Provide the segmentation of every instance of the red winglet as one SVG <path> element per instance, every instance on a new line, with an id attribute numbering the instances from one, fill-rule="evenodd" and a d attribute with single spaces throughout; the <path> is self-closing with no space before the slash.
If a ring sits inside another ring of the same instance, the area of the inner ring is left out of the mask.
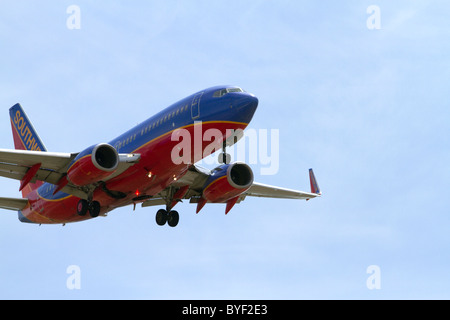
<path id="1" fill-rule="evenodd" d="M 41 162 L 37 164 L 33 165 L 27 172 L 21 181 L 21 183 L 19 191 L 22 191 L 30 182 L 34 177 L 39 170 L 41 166 Z"/>

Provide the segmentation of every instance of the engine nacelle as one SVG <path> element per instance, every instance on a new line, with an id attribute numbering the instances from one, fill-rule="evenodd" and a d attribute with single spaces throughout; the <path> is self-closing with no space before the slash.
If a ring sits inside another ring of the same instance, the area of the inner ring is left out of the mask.
<path id="1" fill-rule="evenodd" d="M 79 154 L 69 168 L 67 175 L 68 180 L 73 184 L 77 186 L 85 186 L 102 180 L 113 174 L 119 164 L 119 156 L 117 150 L 109 144 L 98 144 L 85 150 Z"/>
<path id="2" fill-rule="evenodd" d="M 218 203 L 226 202 L 231 199 L 235 198 L 249 189 L 253 183 L 254 176 L 250 167 L 244 163 L 238 162 L 231 164 L 226 164 L 214 169 L 211 175 L 208 179 L 203 189 L 203 198 L 209 202 Z"/>

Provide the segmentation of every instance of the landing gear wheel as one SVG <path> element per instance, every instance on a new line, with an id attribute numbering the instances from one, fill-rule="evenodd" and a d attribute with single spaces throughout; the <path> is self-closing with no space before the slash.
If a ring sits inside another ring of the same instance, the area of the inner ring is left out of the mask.
<path id="1" fill-rule="evenodd" d="M 168 225 L 171 227 L 176 227 L 178 225 L 179 219 L 179 215 L 177 211 L 170 211 L 168 215 Z"/>
<path id="2" fill-rule="evenodd" d="M 99 202 L 97 201 L 95 201 L 90 204 L 88 209 L 91 217 L 94 218 L 98 217 L 100 213 L 101 206 Z"/>
<path id="3" fill-rule="evenodd" d="M 89 206 L 88 201 L 82 199 L 78 202 L 77 207 L 77 214 L 80 216 L 85 216 L 88 210 Z"/>
<path id="4" fill-rule="evenodd" d="M 168 220 L 168 214 L 166 210 L 162 209 L 159 209 L 156 215 L 156 223 L 160 226 L 164 226 Z"/>

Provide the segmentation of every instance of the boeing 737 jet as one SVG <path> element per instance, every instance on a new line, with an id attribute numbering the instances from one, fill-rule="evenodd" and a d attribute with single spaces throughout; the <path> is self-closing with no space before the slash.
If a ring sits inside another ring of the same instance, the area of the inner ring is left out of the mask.
<path id="1" fill-rule="evenodd" d="M 10 109 L 10 114 L 15 150 L 0 149 L 0 176 L 20 181 L 21 198 L 0 198 L 0 208 L 17 211 L 20 222 L 39 224 L 64 224 L 82 221 L 102 216 L 119 207 L 139 204 L 143 207 L 161 206 L 156 215 L 156 224 L 176 227 L 179 221 L 179 213 L 173 209 L 178 202 L 187 201 L 197 204 L 197 214 L 207 203 L 224 203 L 226 213 L 248 196 L 259 197 L 308 200 L 322 195 L 311 168 L 309 172 L 311 192 L 304 192 L 271 186 L 255 182 L 252 170 L 247 164 L 240 162 L 230 163 L 230 158 L 225 149 L 238 141 L 239 135 L 249 124 L 258 106 L 258 98 L 236 86 L 221 86 L 203 90 L 177 102 L 123 134 L 106 143 L 101 143 L 91 146 L 80 152 L 70 153 L 48 152 L 21 106 L 17 104 Z M 204 151 L 221 150 L 221 165 L 210 171 L 195 164 L 209 153 Z M 204 135 L 208 132 L 214 132 L 216 137 L 207 139 Z"/>

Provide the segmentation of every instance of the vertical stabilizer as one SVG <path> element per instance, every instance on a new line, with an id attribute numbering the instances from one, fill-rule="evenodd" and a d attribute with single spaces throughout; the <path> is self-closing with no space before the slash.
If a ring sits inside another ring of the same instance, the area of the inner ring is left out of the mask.
<path id="1" fill-rule="evenodd" d="M 17 104 L 9 109 L 15 149 L 20 150 L 40 151 L 44 152 L 47 150 L 44 145 L 20 104 Z M 35 183 L 29 183 L 34 177 L 40 167 L 40 164 L 36 164 L 30 168 L 21 183 L 20 190 L 25 199 L 29 193 L 35 189 L 39 188 L 43 183 L 39 181 Z"/>
<path id="2" fill-rule="evenodd" d="M 10 116 L 15 147 L 16 150 L 47 151 L 42 141 L 38 135 L 20 104 L 15 104 L 10 110 Z"/>

